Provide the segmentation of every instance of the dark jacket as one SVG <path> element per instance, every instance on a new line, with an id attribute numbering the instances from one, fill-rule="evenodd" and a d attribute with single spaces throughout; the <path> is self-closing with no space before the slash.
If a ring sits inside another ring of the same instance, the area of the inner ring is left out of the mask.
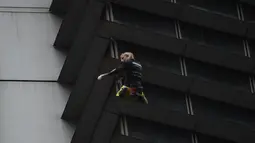
<path id="1" fill-rule="evenodd" d="M 122 61 L 118 67 L 117 67 L 115 71 L 110 74 L 113 75 L 113 74 L 124 78 L 124 82 L 123 84 L 129 87 L 134 87 L 140 89 L 142 89 L 142 65 L 136 61 L 134 60 L 128 60 L 130 61 L 123 62 Z"/>

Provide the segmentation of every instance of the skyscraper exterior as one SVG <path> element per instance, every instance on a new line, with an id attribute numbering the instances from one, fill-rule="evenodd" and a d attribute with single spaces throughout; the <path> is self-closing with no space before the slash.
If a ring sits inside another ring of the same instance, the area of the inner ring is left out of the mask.
<path id="1" fill-rule="evenodd" d="M 71 142 L 76 143 L 255 143 L 255 81 L 254 77 L 255 71 L 255 2 L 251 0 L 140 0 L 87 0 L 61 1 L 56 0 L 52 2 L 51 12 L 64 18 L 54 44 L 56 48 L 67 50 L 68 55 L 58 80 L 62 83 L 67 83 L 75 85 L 71 93 L 61 119 L 76 123 L 76 129 Z M 143 64 L 144 86 L 144 91 L 149 101 L 149 105 L 127 101 L 114 96 L 122 84 L 115 80 L 113 76 L 97 82 L 96 77 L 101 73 L 108 71 L 119 64 L 119 54 L 126 51 L 134 52 L 137 60 Z"/>
<path id="2" fill-rule="evenodd" d="M 75 128 L 65 121 L 61 119 L 61 115 L 70 95 L 71 87 L 58 84 L 58 77 L 66 58 L 66 54 L 53 48 L 53 43 L 61 25 L 62 19 L 50 13 L 49 10 L 52 0 L 0 0 L 0 87 L 0 143 L 70 143 Z"/>

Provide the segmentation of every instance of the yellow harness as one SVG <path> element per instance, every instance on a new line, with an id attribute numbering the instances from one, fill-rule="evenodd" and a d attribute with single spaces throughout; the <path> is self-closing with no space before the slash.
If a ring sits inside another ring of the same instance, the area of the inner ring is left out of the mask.
<path id="1" fill-rule="evenodd" d="M 133 92 L 132 88 L 128 87 L 124 85 L 123 85 L 117 93 L 116 96 L 119 97 L 121 93 L 124 97 L 130 97 L 132 94 L 132 90 Z M 148 101 L 143 92 L 141 93 L 143 94 L 138 94 L 138 96 L 141 96 L 146 103 L 147 105 L 148 103 Z"/>

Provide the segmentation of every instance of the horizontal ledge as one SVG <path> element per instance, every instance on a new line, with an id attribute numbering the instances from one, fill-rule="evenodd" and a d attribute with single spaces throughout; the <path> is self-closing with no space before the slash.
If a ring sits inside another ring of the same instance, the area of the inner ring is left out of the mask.
<path id="1" fill-rule="evenodd" d="M 103 37 L 109 38 L 111 37 L 117 40 L 121 40 L 132 43 L 138 44 L 142 46 L 159 49 L 160 50 L 177 54 L 181 54 L 184 51 L 185 47 L 185 43 L 173 36 L 167 35 L 165 35 L 151 31 L 145 30 L 138 28 L 134 28 L 134 27 L 107 21 L 101 20 L 101 25 L 98 30 L 98 35 L 102 36 Z"/>
<path id="2" fill-rule="evenodd" d="M 252 60 L 252 58 L 247 57 L 236 54 L 222 50 L 219 50 L 210 46 L 205 45 L 201 45 L 195 42 L 189 40 L 179 39 L 175 37 L 170 35 L 162 34 L 140 28 L 135 28 L 135 27 L 102 20 L 99 28 L 97 32 L 100 36 L 108 38 L 112 37 L 117 40 L 121 40 L 132 43 L 147 47 L 156 49 L 179 55 L 188 57 L 213 64 L 245 72 L 252 73 L 255 66 L 255 60 Z"/>
<path id="3" fill-rule="evenodd" d="M 135 102 L 126 101 L 117 97 L 112 96 L 109 100 L 105 110 L 117 114 L 122 114 L 143 119 L 152 121 L 171 126 L 185 129 L 195 131 L 217 137 L 238 142 L 239 143 L 253 143 L 255 140 L 253 137 L 255 134 L 251 129 L 239 124 L 231 123 L 223 120 L 213 119 L 208 119 L 207 117 L 195 115 L 189 115 L 174 111 L 162 109 L 163 108 L 159 109 L 153 106 L 142 104 Z"/>
<path id="4" fill-rule="evenodd" d="M 49 13 L 49 8 L 39 7 L 0 7 L 0 12 L 8 12 L 23 13 Z"/>
<path id="5" fill-rule="evenodd" d="M 56 83 L 59 81 L 55 80 L 14 80 L 4 79 L 0 79 L 0 82 L 54 82 L 52 83 L 56 82 Z"/>
<path id="6" fill-rule="evenodd" d="M 250 92 L 242 88 L 238 88 L 237 86 L 229 86 L 225 84 L 213 81 L 209 82 L 199 78 L 191 77 L 184 76 L 173 73 L 167 70 L 160 69 L 150 66 L 143 65 L 143 81 L 149 83 L 153 84 L 170 89 L 172 89 L 199 96 L 205 97 L 211 99 L 220 101 L 238 106 L 239 106 L 250 109 L 255 110 L 255 96 Z M 116 61 L 115 65 L 117 63 L 117 59 Z"/>
<path id="7" fill-rule="evenodd" d="M 136 139 L 137 138 L 126 136 L 121 135 L 117 136 L 113 136 L 111 143 L 150 143 L 142 140 Z"/>
<path id="8" fill-rule="evenodd" d="M 238 86 L 229 86 L 225 84 L 217 82 L 212 81 L 210 82 L 197 78 L 194 78 L 193 82 L 192 82 L 191 86 L 189 86 L 188 90 L 190 94 L 194 94 L 200 96 L 201 96 L 215 100 L 221 101 L 224 102 L 238 106 L 250 109 L 255 110 L 255 104 L 254 106 L 255 98 L 251 92 L 246 89 L 237 87 Z"/>
<path id="9" fill-rule="evenodd" d="M 217 48 L 212 46 L 199 44 L 198 43 L 188 40 L 183 40 L 187 45 L 187 47 L 183 56 L 202 61 L 232 69 L 237 70 L 248 73 L 252 73 L 255 66 L 255 62 L 253 59 L 243 55 L 243 56 L 238 54 L 225 51 L 221 49 L 215 49 Z"/>
<path id="10" fill-rule="evenodd" d="M 29 6 L 31 7 L 21 6 L 19 7 L 15 6 L 17 7 L 13 6 L 0 6 L 0 10 L 2 8 L 8 8 L 21 9 L 25 8 L 28 9 L 49 9 L 49 7 L 35 7 Z"/>
<path id="11" fill-rule="evenodd" d="M 240 1 L 249 3 L 250 4 L 255 5 L 255 1 L 253 0 L 240 0 Z"/>
<path id="12" fill-rule="evenodd" d="M 210 28 L 215 30 L 224 32 L 241 36 L 246 36 L 246 32 L 247 28 L 245 23 L 244 22 L 237 19 L 222 15 L 213 13 L 208 11 L 201 10 L 197 8 L 189 6 L 183 5 L 182 4 L 182 8 L 183 10 L 181 16 L 176 19 L 178 19 L 183 21 L 192 23 L 205 27 Z"/>
<path id="13" fill-rule="evenodd" d="M 246 36 L 246 30 L 247 28 L 244 22 L 240 21 L 240 20 L 223 15 L 217 14 L 192 7 L 186 4 L 182 4 L 169 2 L 164 0 L 123 0 L 119 1 L 113 0 L 98 0 L 100 1 L 107 2 L 111 2 L 115 3 L 119 5 L 125 6 L 144 11 L 151 13 L 157 14 L 166 17 L 176 18 L 185 22 L 189 22 L 193 23 L 210 28 L 221 31 L 233 34 L 236 34 L 240 36 Z"/>

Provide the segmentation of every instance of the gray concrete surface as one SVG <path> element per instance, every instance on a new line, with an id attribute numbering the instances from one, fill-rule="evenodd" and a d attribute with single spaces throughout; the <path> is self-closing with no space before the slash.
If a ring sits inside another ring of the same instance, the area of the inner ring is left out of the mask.
<path id="1" fill-rule="evenodd" d="M 48 13 L 12 13 L 6 12 L 2 13 L 0 12 L 0 66 L 0 79 L 9 80 L 57 80 L 59 74 L 63 65 L 65 59 L 65 55 L 60 52 L 56 50 L 52 46 L 61 23 L 60 19 Z"/>
<path id="2" fill-rule="evenodd" d="M 73 127 L 60 119 L 66 102 L 67 102 L 70 91 L 61 86 L 56 83 L 46 83 L 24 82 L 0 82 L 0 142 L 3 143 L 70 143 L 73 132 Z"/>
<path id="3" fill-rule="evenodd" d="M 61 116 L 67 101 L 70 94 L 70 90 L 60 85 L 56 82 L 45 82 L 48 80 L 53 81 L 57 81 L 60 72 L 66 56 L 62 53 L 56 50 L 52 46 L 61 23 L 61 19 L 49 14 L 48 9 L 52 0 L 0 0 L 0 143 L 70 143 L 75 127 L 61 120 Z M 22 82 L 19 80 L 28 80 L 32 82 Z"/>
<path id="4" fill-rule="evenodd" d="M 50 7 L 50 5 L 52 0 L 0 0 L 0 7 Z"/>

